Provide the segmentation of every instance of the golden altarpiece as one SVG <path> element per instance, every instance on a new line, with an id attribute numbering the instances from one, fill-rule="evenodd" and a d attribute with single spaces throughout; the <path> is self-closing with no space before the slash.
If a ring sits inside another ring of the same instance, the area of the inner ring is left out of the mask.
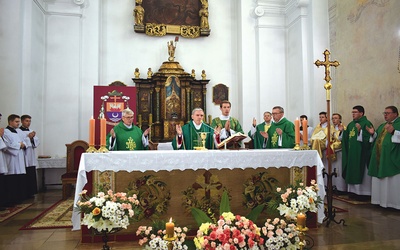
<path id="1" fill-rule="evenodd" d="M 175 135 L 175 125 L 179 123 L 183 125 L 191 119 L 191 113 L 194 108 L 202 108 L 206 114 L 206 86 L 210 80 L 205 79 L 204 69 L 200 80 L 197 80 L 193 69 L 191 74 L 186 72 L 180 64 L 174 60 L 174 51 L 175 47 L 173 47 L 173 52 L 169 50 L 169 57 L 168 61 L 163 62 L 157 73 L 153 73 L 149 67 L 147 74 L 147 78 L 141 78 L 137 68 L 135 72 L 135 78 L 132 78 L 137 90 L 137 118 L 138 124 L 143 130 L 151 125 L 151 140 L 154 142 L 164 142 L 171 141 Z"/>

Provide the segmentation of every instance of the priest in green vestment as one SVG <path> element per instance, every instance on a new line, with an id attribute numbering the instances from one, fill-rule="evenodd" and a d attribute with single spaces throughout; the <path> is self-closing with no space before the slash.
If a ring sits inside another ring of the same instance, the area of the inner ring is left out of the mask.
<path id="1" fill-rule="evenodd" d="M 372 124 L 364 114 L 364 108 L 358 105 L 353 108 L 352 113 L 353 121 L 348 124 L 347 129 L 343 131 L 342 142 L 342 175 L 347 184 L 363 184 L 364 173 L 370 159 L 372 139 L 371 137 L 374 133 L 374 129 Z M 369 191 L 370 194 L 370 187 L 366 187 Z"/>
<path id="2" fill-rule="evenodd" d="M 107 145 L 105 146 L 111 151 L 119 151 L 144 150 L 148 149 L 149 142 L 148 137 L 151 128 L 146 129 L 143 133 L 140 128 L 133 124 L 134 112 L 128 108 L 122 111 L 122 121 L 117 124 L 110 132 L 107 136 L 106 141 Z"/>
<path id="3" fill-rule="evenodd" d="M 215 142 L 214 139 L 214 134 L 217 133 L 214 129 L 207 125 L 203 123 L 204 111 L 200 108 L 195 108 L 192 112 L 191 116 L 192 120 L 183 126 L 182 127 L 177 123 L 176 128 L 177 135 L 173 139 L 172 144 L 173 150 L 192 150 L 197 148 L 201 149 L 203 146 L 203 139 L 201 134 L 205 132 L 205 145 L 204 145 L 206 149 L 214 149 Z"/>
<path id="4" fill-rule="evenodd" d="M 253 122 L 251 129 L 248 133 L 248 136 L 252 139 L 254 147 L 254 149 L 265 149 L 267 145 L 267 140 L 268 136 L 267 134 L 268 130 L 271 125 L 271 122 L 272 116 L 271 112 L 267 111 L 268 112 L 264 112 L 264 122 L 260 123 L 261 124 L 256 125 L 256 120 L 254 117 Z"/>
<path id="5" fill-rule="evenodd" d="M 369 162 L 368 174 L 371 176 L 381 178 L 392 176 L 400 174 L 400 120 L 398 117 L 398 109 L 394 106 L 390 106 L 385 109 L 384 113 L 385 123 L 381 124 L 377 130 L 377 135 L 375 140 L 373 146 L 370 163 Z"/>
<path id="6" fill-rule="evenodd" d="M 383 113 L 386 123 L 381 124 L 374 135 L 374 141 L 371 159 L 369 164 L 368 173 L 372 178 L 371 204 L 377 204 L 383 207 L 390 207 L 400 209 L 400 196 L 398 192 L 398 188 L 400 181 L 400 120 L 398 116 L 398 109 L 394 106 L 388 106 Z"/>
<path id="7" fill-rule="evenodd" d="M 267 148 L 271 149 L 278 148 L 293 148 L 295 145 L 295 133 L 294 124 L 288 120 L 284 116 L 284 109 L 279 106 L 275 106 L 272 111 L 273 122 L 271 126 L 268 130 L 268 135 Z"/>
<path id="8" fill-rule="evenodd" d="M 233 135 L 239 132 L 244 133 L 241 125 L 239 122 L 236 118 L 230 116 L 231 104 L 229 101 L 225 100 L 220 103 L 221 116 L 220 114 L 220 116 L 213 119 L 211 123 L 211 127 L 214 128 L 218 128 L 221 130 L 219 135 L 220 141 L 221 143 L 223 141 L 232 135 Z"/>

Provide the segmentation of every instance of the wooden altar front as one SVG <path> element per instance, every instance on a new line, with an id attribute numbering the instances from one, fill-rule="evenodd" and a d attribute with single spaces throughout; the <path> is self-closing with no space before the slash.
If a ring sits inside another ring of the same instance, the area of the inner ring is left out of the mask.
<path id="1" fill-rule="evenodd" d="M 194 108 L 202 108 L 206 114 L 206 86 L 209 82 L 204 75 L 197 81 L 194 73 L 190 74 L 186 72 L 178 62 L 171 60 L 163 63 L 158 71 L 153 74 L 150 68 L 147 74 L 147 78 L 139 78 L 141 73 L 137 73 L 132 79 L 137 89 L 137 111 L 136 113 L 139 124 L 143 129 L 147 128 L 151 125 L 152 129 L 151 134 L 151 140 L 154 142 L 160 142 L 171 141 L 175 134 L 175 124 L 180 124 L 182 125 L 191 120 L 191 113 Z"/>
<path id="2" fill-rule="evenodd" d="M 160 188 L 156 191 L 157 196 L 149 195 L 149 203 L 160 197 L 157 205 L 151 208 L 163 210 L 165 204 L 167 205 L 165 211 L 157 215 L 163 220 L 173 217 L 179 226 L 188 226 L 193 229 L 197 227 L 191 215 L 187 213 L 187 201 L 193 201 L 194 197 L 187 197 L 190 192 L 199 199 L 208 192 L 222 192 L 224 187 L 230 192 L 231 200 L 231 211 L 237 214 L 247 214 L 251 211 L 245 205 L 244 194 L 248 191 L 245 187 L 252 188 L 249 184 L 259 178 L 276 177 L 282 187 L 297 179 L 306 179 L 304 166 L 316 166 L 315 176 L 310 178 L 317 179 L 319 187 L 319 195 L 323 198 L 325 194 L 322 175 L 323 165 L 317 151 L 269 150 L 183 151 L 170 151 L 148 151 L 114 152 L 103 154 L 83 154 L 81 159 L 75 196 L 75 205 L 79 198 L 79 194 L 87 182 L 86 173 L 94 170 L 94 184 L 102 184 L 111 189 L 124 192 L 128 189 L 135 189 L 140 183 L 148 185 L 153 183 L 155 189 Z M 138 225 L 151 225 L 151 220 L 144 219 L 137 223 L 133 223 L 128 229 L 117 234 L 115 240 L 132 240 Z M 86 227 L 82 227 L 82 242 L 91 242 L 95 240 Z M 73 215 L 73 230 L 80 230 L 80 215 L 75 211 Z M 322 205 L 318 213 L 318 222 L 322 222 L 324 215 Z M 145 213 L 156 213 L 156 211 L 149 210 Z"/>

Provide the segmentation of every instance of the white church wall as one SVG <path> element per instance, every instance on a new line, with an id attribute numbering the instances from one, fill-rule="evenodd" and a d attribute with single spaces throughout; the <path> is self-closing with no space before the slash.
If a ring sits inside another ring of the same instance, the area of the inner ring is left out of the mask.
<path id="1" fill-rule="evenodd" d="M 22 74 L 22 84 L 23 86 L 21 94 L 22 100 L 22 110 L 20 114 L 29 114 L 32 118 L 31 129 L 35 130 L 41 141 L 47 136 L 43 132 L 44 123 L 42 123 L 44 116 L 43 110 L 44 102 L 45 62 L 44 58 L 45 54 L 45 16 L 41 8 L 32 1 L 27 1 L 24 7 L 24 14 L 23 37 L 22 43 L 23 49 L 22 58 L 23 66 L 21 74 Z M 44 144 L 39 144 L 39 150 L 43 149 Z"/>
<path id="2" fill-rule="evenodd" d="M 3 115 L 0 127 L 7 127 L 7 116 L 12 113 L 19 114 L 22 112 L 21 90 L 22 92 L 22 56 L 23 15 L 24 0 L 9 1 L 5 0 L 0 0 L 0 57 L 1 65 L 0 70 L 1 82 L 0 89 L 1 94 L 0 101 L 0 113 Z"/>
<path id="3" fill-rule="evenodd" d="M 285 45 L 286 35 L 284 3 L 277 4 L 277 2 L 265 1 L 259 1 L 259 5 L 257 6 L 255 11 L 258 16 L 257 22 L 257 29 L 259 53 L 258 64 L 259 93 L 258 93 L 260 102 L 259 105 L 261 113 L 268 111 L 272 112 L 272 108 L 275 106 L 281 106 L 286 110 L 287 106 L 286 91 L 286 47 Z M 257 121 L 262 122 L 262 114 L 260 114 Z"/>
<path id="4" fill-rule="evenodd" d="M 81 110 L 88 108 L 81 105 L 81 99 L 80 62 L 81 45 L 80 26 L 80 17 L 75 15 L 57 14 L 48 15 L 47 20 L 46 55 L 46 70 L 44 116 L 43 122 L 48 139 L 45 143 L 43 151 L 54 155 L 65 156 L 65 144 L 73 141 L 79 138 L 79 124 L 83 121 L 81 115 Z"/>
<path id="5" fill-rule="evenodd" d="M 237 103 L 233 103 L 232 111 L 236 110 L 239 112 L 237 117 L 241 122 L 242 127 L 245 133 L 249 131 L 254 116 L 259 122 L 263 112 L 260 108 L 260 95 L 257 62 L 261 56 L 257 42 L 257 33 L 256 24 L 257 20 L 254 14 L 254 3 L 251 1 L 237 1 L 234 10 L 237 16 L 232 23 L 232 32 L 237 39 L 232 38 L 237 41 L 236 46 L 232 46 L 232 53 L 237 53 L 236 57 L 237 63 L 234 76 L 237 78 Z"/>

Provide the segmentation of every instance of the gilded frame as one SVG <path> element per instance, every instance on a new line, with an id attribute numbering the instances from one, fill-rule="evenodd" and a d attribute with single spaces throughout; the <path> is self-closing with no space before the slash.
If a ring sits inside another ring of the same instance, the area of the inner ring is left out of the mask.
<path id="1" fill-rule="evenodd" d="M 220 105 L 221 102 L 225 100 L 229 100 L 229 88 L 225 85 L 221 83 L 219 83 L 212 88 L 213 92 L 212 93 L 212 99 L 214 104 L 216 105 Z"/>
<path id="2" fill-rule="evenodd" d="M 208 18 L 209 14 L 208 7 L 208 0 L 189 1 L 186 5 L 181 5 L 173 0 L 135 0 L 135 7 L 133 11 L 134 21 L 134 31 L 137 33 L 144 33 L 150 36 L 164 36 L 168 34 L 172 34 L 179 35 L 186 38 L 196 38 L 202 36 L 209 36 L 211 30 L 209 25 Z"/>

